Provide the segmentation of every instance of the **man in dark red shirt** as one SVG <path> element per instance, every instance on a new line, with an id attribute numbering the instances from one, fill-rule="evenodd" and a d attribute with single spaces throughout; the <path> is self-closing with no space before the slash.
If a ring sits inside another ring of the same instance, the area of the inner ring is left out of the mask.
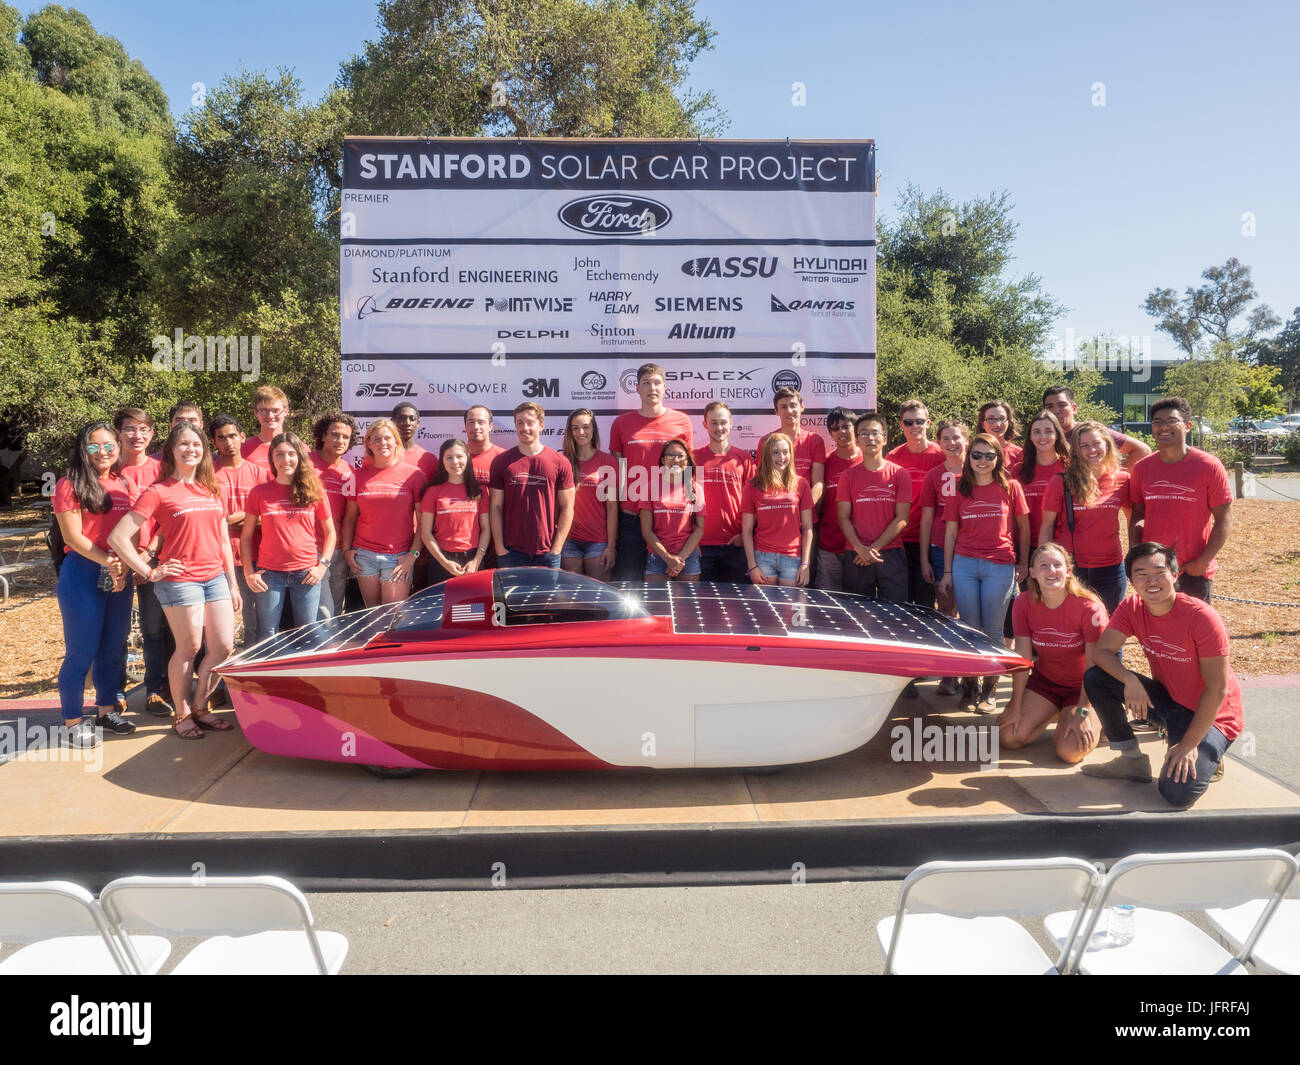
<path id="1" fill-rule="evenodd" d="M 537 565 L 559 570 L 563 546 L 572 523 L 575 493 L 572 465 L 565 457 L 540 442 L 544 422 L 544 409 L 527 401 L 516 408 L 514 414 L 518 445 L 498 456 L 491 467 L 489 520 L 499 568 Z"/>
<path id="2" fill-rule="evenodd" d="M 928 471 L 944 463 L 944 454 L 939 445 L 928 439 L 928 409 L 922 400 L 914 398 L 901 403 L 899 423 L 904 435 L 904 443 L 890 451 L 884 458 L 908 471 L 911 481 L 912 499 L 908 522 L 901 537 L 907 565 L 907 601 L 932 608 L 935 602 L 934 585 L 925 580 L 921 570 L 920 522 L 921 515 L 920 496 Z M 909 693 L 915 690 L 909 685 Z"/>
<path id="3" fill-rule="evenodd" d="M 1243 731 L 1241 688 L 1230 666 L 1228 633 L 1217 613 L 1208 604 L 1176 590 L 1177 562 L 1173 548 L 1147 541 L 1132 548 L 1125 559 L 1126 573 L 1136 592 L 1120 603 L 1096 645 L 1093 667 L 1086 672 L 1083 684 L 1117 757 L 1104 764 L 1083 766 L 1083 773 L 1094 777 L 1144 782 L 1152 779 L 1151 762 L 1138 746 L 1128 719 L 1128 711 L 1164 726 L 1169 744 L 1157 783 L 1160 793 L 1173 807 L 1189 808 L 1222 772 L 1222 760 L 1230 743 Z M 1151 678 L 1128 671 L 1120 655 L 1127 638 L 1136 637 L 1151 667 Z"/>

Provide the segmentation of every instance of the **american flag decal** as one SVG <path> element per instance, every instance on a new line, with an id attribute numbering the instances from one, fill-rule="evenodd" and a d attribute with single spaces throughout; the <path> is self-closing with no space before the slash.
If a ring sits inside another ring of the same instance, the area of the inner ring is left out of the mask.
<path id="1" fill-rule="evenodd" d="M 481 603 L 476 604 L 453 604 L 451 612 L 451 622 L 457 622 L 483 621 L 485 617 L 485 606 Z"/>

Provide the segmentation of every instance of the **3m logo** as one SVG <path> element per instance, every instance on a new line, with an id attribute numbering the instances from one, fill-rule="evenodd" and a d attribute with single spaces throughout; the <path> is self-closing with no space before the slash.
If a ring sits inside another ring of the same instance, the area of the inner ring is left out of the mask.
<path id="1" fill-rule="evenodd" d="M 538 378 L 524 378 L 522 395 L 526 398 L 544 398 L 549 397 L 558 398 L 559 392 L 559 382 L 557 378 L 544 379 Z"/>

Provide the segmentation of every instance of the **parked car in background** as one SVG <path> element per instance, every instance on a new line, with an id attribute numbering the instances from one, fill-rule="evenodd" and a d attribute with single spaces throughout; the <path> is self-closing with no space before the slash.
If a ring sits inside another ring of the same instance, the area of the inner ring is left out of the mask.
<path id="1" fill-rule="evenodd" d="M 1229 430 L 1234 433 L 1247 434 L 1286 435 L 1290 430 L 1281 426 L 1279 422 L 1271 420 L 1259 421 L 1242 417 L 1233 419 L 1229 424 Z"/>
<path id="2" fill-rule="evenodd" d="M 1300 431 L 1300 413 L 1287 415 L 1277 420 L 1279 425 L 1289 432 L 1293 432 Z"/>

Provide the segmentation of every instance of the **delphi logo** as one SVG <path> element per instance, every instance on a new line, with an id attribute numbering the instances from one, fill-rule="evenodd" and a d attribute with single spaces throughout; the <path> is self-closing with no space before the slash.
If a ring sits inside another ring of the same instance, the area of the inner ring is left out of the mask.
<path id="1" fill-rule="evenodd" d="M 558 212 L 558 219 L 568 227 L 582 232 L 606 235 L 650 235 L 668 225 L 673 214 L 665 205 L 643 197 L 604 194 L 584 197 L 565 204 Z"/>
<path id="2" fill-rule="evenodd" d="M 369 382 L 358 386 L 354 395 L 359 398 L 375 398 L 398 397 L 415 398 L 417 394 L 412 384 L 404 382 Z"/>

